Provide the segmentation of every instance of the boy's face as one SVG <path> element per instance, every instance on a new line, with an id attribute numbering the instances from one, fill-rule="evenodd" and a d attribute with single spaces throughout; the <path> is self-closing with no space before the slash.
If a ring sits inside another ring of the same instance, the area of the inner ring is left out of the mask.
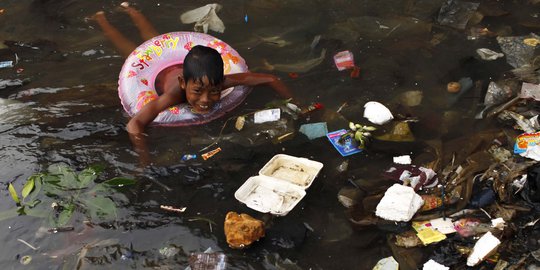
<path id="1" fill-rule="evenodd" d="M 185 88 L 186 97 L 187 101 L 192 107 L 195 112 L 202 114 L 209 113 L 217 102 L 220 100 L 222 85 L 211 85 L 206 75 L 201 81 L 197 80 L 190 80 L 186 83 Z"/>

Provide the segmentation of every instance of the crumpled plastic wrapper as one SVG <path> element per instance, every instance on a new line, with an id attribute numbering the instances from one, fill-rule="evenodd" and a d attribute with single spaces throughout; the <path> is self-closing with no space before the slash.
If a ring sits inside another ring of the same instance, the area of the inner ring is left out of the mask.
<path id="1" fill-rule="evenodd" d="M 439 12 L 438 18 L 438 22 L 442 25 L 453 27 L 459 29 L 465 29 L 466 26 L 469 20 L 477 10 L 479 3 L 461 1 L 447 0 L 442 6 Z"/>
<path id="2" fill-rule="evenodd" d="M 221 9 L 221 5 L 215 3 L 213 4 L 208 4 L 204 6 L 186 12 L 181 15 L 180 19 L 184 24 L 188 24 L 195 23 L 194 27 L 194 31 L 207 33 L 209 29 L 210 30 L 221 33 L 223 33 L 225 29 L 225 26 L 222 20 L 217 16 L 217 12 Z"/>
<path id="3" fill-rule="evenodd" d="M 21 86 L 23 85 L 23 81 L 19 79 L 9 80 L 11 79 L 3 80 L 5 79 L 0 79 L 0 89 L 3 89 L 12 86 Z"/>
<path id="4" fill-rule="evenodd" d="M 409 185 L 416 191 L 420 190 L 425 187 L 426 188 L 432 188 L 438 184 L 438 179 L 435 172 L 431 169 L 414 165 L 409 165 L 396 164 L 384 172 L 383 172 L 382 176 L 389 179 Z"/>
<path id="5" fill-rule="evenodd" d="M 509 84 L 499 84 L 495 82 L 490 82 L 489 86 L 484 99 L 484 105 L 486 106 L 497 105 L 509 100 L 509 99 L 513 97 L 514 94 L 513 85 Z"/>
<path id="6" fill-rule="evenodd" d="M 256 241 L 260 238 L 265 236 L 264 223 L 246 214 L 240 214 L 231 211 L 227 213 L 225 220 L 224 226 L 224 230 L 226 237 L 227 242 L 231 248 L 241 249 L 246 247 Z"/>
<path id="7" fill-rule="evenodd" d="M 185 270 L 225 270 L 227 265 L 226 260 L 226 255 L 220 252 L 214 252 L 211 247 L 202 253 L 191 253 L 188 259 L 190 266 Z"/>
<path id="8" fill-rule="evenodd" d="M 506 56 L 508 65 L 509 63 L 513 68 L 518 68 L 530 63 L 532 58 L 534 57 L 534 53 L 536 48 L 536 44 L 528 44 L 524 41 L 527 39 L 535 39 L 540 40 L 540 36 L 532 33 L 527 36 L 521 36 L 497 37 L 497 41 L 503 52 Z"/>
<path id="9" fill-rule="evenodd" d="M 524 82 L 521 89 L 520 96 L 522 98 L 531 98 L 537 101 L 540 101 L 540 85 L 536 84 L 532 84 L 530 83 Z"/>
<path id="10" fill-rule="evenodd" d="M 504 57 L 504 55 L 503 53 L 499 53 L 489 49 L 485 48 L 480 48 L 476 50 L 477 54 L 484 60 L 488 61 L 492 61 L 502 57 Z"/>

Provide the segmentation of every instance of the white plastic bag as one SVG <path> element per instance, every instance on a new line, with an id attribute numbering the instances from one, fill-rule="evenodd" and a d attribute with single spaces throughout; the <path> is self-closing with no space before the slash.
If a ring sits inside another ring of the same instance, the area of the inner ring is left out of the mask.
<path id="1" fill-rule="evenodd" d="M 378 102 L 372 101 L 368 102 L 364 105 L 365 110 L 364 111 L 364 117 L 368 119 L 371 122 L 375 124 L 382 125 L 386 123 L 394 118 L 392 114 L 389 109 L 382 104 Z"/>
<path id="2" fill-rule="evenodd" d="M 223 33 L 225 29 L 224 23 L 222 21 L 217 15 L 217 12 L 221 9 L 221 5 L 215 3 L 213 4 L 208 4 L 199 8 L 188 11 L 184 13 L 180 16 L 180 20 L 185 24 L 195 23 L 194 30 L 198 32 L 202 32 L 207 33 L 208 29 L 216 32 Z"/>

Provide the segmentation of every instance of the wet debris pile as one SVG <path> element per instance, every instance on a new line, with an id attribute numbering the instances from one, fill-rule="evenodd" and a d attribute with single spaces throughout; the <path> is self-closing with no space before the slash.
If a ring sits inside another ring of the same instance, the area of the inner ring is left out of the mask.
<path id="1" fill-rule="evenodd" d="M 377 126 L 369 144 L 361 144 L 364 151 L 376 152 L 390 142 L 394 143 L 394 164 L 380 172 L 380 179 L 371 179 L 385 183 L 382 189 L 375 189 L 361 181 L 345 185 L 338 193 L 338 199 L 346 209 L 352 226 L 359 230 L 375 227 L 387 232 L 387 243 L 392 252 L 392 257 L 382 258 L 373 269 L 456 269 L 537 269 L 540 264 L 540 166 L 540 124 L 538 120 L 540 95 L 540 85 L 536 47 L 540 42 L 540 37 L 533 33 L 523 36 L 493 36 L 500 49 L 477 48 L 476 55 L 486 63 L 503 57 L 512 69 L 510 74 L 493 74 L 491 82 L 476 82 L 467 77 L 448 83 L 447 103 L 436 127 L 439 136 L 417 136 L 418 127 L 427 127 L 422 121 L 434 121 L 424 115 L 415 115 L 415 107 L 422 104 L 422 97 L 412 92 L 400 97 L 391 111 L 381 103 L 369 108 L 370 102 L 366 104 L 364 119 Z M 465 30 L 468 21 L 473 18 L 479 4 L 456 1 L 445 1 L 438 18 L 439 24 Z M 471 107 L 465 104 L 471 102 L 463 97 L 465 91 L 476 91 L 484 97 Z M 424 147 L 419 153 L 401 151 L 399 147 L 413 142 Z M 466 131 L 477 126 L 490 127 L 477 131 Z"/>

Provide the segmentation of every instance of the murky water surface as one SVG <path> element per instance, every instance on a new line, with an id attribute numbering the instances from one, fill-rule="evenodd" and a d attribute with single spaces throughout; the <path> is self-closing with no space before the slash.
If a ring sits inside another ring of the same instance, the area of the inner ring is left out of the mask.
<path id="1" fill-rule="evenodd" d="M 123 60 L 93 22 L 86 22 L 85 17 L 104 9 L 111 23 L 137 44 L 143 42 L 128 17 L 115 9 L 120 1 L 90 1 L 2 0 L 0 4 L 0 40 L 6 45 L 0 51 L 0 61 L 20 59 L 16 67 L 0 69 L 0 79 L 23 85 L 0 87 L 0 180 L 2 184 L 0 210 L 15 208 L 6 186 L 11 181 L 18 191 L 29 176 L 59 162 L 80 170 L 92 164 L 106 165 L 105 177 L 125 176 L 138 179 L 138 185 L 122 190 L 129 202 L 118 202 L 120 210 L 117 221 L 84 225 L 84 215 L 76 215 L 71 223 L 75 231 L 54 234 L 42 232 L 48 225 L 44 219 L 22 216 L 0 221 L 0 269 L 21 269 L 19 258 L 27 254 L 33 257 L 29 269 L 75 269 L 82 249 L 87 253 L 80 269 L 119 269 L 145 266 L 160 269 L 184 269 L 190 252 L 202 252 L 209 247 L 225 253 L 232 269 L 275 269 L 272 258 L 290 259 L 303 269 L 370 269 L 381 258 L 392 255 L 386 244 L 385 231 L 374 228 L 361 230 L 351 226 L 345 209 L 336 199 L 337 192 L 353 180 L 364 179 L 375 188 L 389 184 L 381 181 L 380 173 L 391 164 L 393 154 L 420 153 L 422 148 L 414 144 L 397 144 L 342 159 L 325 138 L 311 141 L 300 135 L 277 145 L 265 136 L 264 128 L 252 127 L 242 132 L 225 128 L 222 152 L 207 161 L 180 161 L 182 154 L 196 153 L 218 136 L 225 118 L 204 126 L 175 128 L 151 128 L 148 133 L 154 166 L 141 174 L 138 169 L 138 160 L 125 129 L 128 119 L 119 102 L 116 84 Z M 220 2 L 224 7 L 218 14 L 226 24 L 225 34 L 210 33 L 227 42 L 243 56 L 251 69 L 264 72 L 264 63 L 294 64 L 320 56 L 322 48 L 327 50 L 324 62 L 294 79 L 285 72 L 275 71 L 305 103 L 322 102 L 328 113 L 314 113 L 309 120 L 289 121 L 285 129 L 297 130 L 303 122 L 327 121 L 331 130 L 345 128 L 344 122 L 330 113 L 348 102 L 342 113 L 349 121 L 362 122 L 363 103 L 373 100 L 389 104 L 399 112 L 400 94 L 410 90 L 423 90 L 424 101 L 413 113 L 424 121 L 413 130 L 419 139 L 447 138 L 483 129 L 472 120 L 481 92 L 463 97 L 454 107 L 448 107 L 447 83 L 466 76 L 486 84 L 492 79 L 503 78 L 510 67 L 503 59 L 483 63 L 474 52 L 483 47 L 499 51 L 495 37 L 485 36 L 469 40 L 471 23 L 463 30 L 441 25 L 436 20 L 442 1 L 382 1 L 230 0 Z M 265 239 L 242 251 L 231 250 L 224 239 L 223 222 L 227 211 L 245 212 L 259 218 L 263 215 L 240 204 L 233 194 L 249 176 L 255 175 L 270 158 L 279 152 L 324 162 L 324 168 L 299 205 L 288 216 L 274 218 Z M 531 1 L 480 1 L 484 18 L 475 27 L 484 28 L 501 35 L 526 35 L 538 29 L 539 6 Z M 134 1 L 134 6 L 148 16 L 160 32 L 189 31 L 194 27 L 179 22 L 179 14 L 208 3 L 199 1 L 151 1 Z M 229 116 L 239 115 L 263 108 L 266 103 L 277 98 L 269 88 L 257 87 L 243 104 Z M 338 72 L 331 57 L 341 50 L 351 50 L 361 71 L 359 78 L 351 78 L 348 71 Z M 440 119 L 447 110 L 459 115 L 459 120 L 445 130 L 440 128 Z M 173 214 L 160 210 L 160 204 L 188 207 L 185 213 Z M 345 160 L 349 160 L 348 170 L 340 174 L 336 168 Z M 174 256 L 163 255 L 165 248 L 177 248 Z M 39 249 L 34 251 L 16 239 L 25 240 Z M 313 39 L 321 34 L 320 41 L 312 46 Z M 266 125 L 266 135 L 273 125 Z"/>

